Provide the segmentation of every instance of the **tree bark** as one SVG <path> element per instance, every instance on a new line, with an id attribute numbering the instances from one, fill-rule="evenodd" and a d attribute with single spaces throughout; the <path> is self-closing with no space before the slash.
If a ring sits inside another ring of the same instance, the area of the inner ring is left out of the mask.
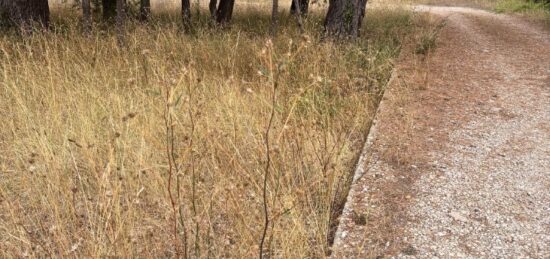
<path id="1" fill-rule="evenodd" d="M 191 11 L 190 0 L 183 0 L 181 1 L 182 5 L 182 10 L 181 8 L 182 15 L 182 19 L 185 31 L 188 32 L 192 29 L 191 18 Z"/>
<path id="2" fill-rule="evenodd" d="M 299 26 L 300 33 L 304 33 L 302 18 L 302 14 L 301 9 L 303 8 L 298 8 L 297 10 L 293 12 L 294 17 L 295 16 L 297 22 L 298 28 Z M 292 3 L 293 6 L 296 5 L 299 7 L 301 7 L 299 0 L 293 0 Z M 292 11 L 291 12 L 292 14 Z"/>
<path id="3" fill-rule="evenodd" d="M 296 14 L 298 13 L 302 15 L 302 16 L 307 15 L 309 8 L 309 0 L 293 0 L 291 6 L 290 13 L 292 14 Z M 299 10 L 301 12 L 296 12 Z"/>
<path id="4" fill-rule="evenodd" d="M 275 37 L 277 33 L 278 13 L 278 0 L 272 0 L 272 8 L 271 27 L 271 33 L 273 37 Z"/>
<path id="5" fill-rule="evenodd" d="M 140 3 L 140 20 L 143 21 L 148 21 L 151 13 L 151 7 L 150 0 L 141 0 Z"/>
<path id="6" fill-rule="evenodd" d="M 118 43 L 121 47 L 125 45 L 125 31 L 126 9 L 126 1 L 124 0 L 116 0 L 116 29 L 117 39 Z"/>
<path id="7" fill-rule="evenodd" d="M 209 4 L 209 8 L 211 16 L 213 20 L 216 20 L 216 14 L 217 0 L 210 0 Z"/>
<path id="8" fill-rule="evenodd" d="M 115 18 L 117 13 L 117 1 L 119 0 L 102 0 L 102 4 L 103 20 L 108 22 L 112 22 Z"/>
<path id="9" fill-rule="evenodd" d="M 83 29 L 85 34 L 89 35 L 91 32 L 92 28 L 92 24 L 91 9 L 90 0 L 82 0 L 83 20 Z"/>
<path id="10" fill-rule="evenodd" d="M 355 38 L 359 37 L 361 25 L 364 17 L 367 0 L 330 0 L 327 14 L 324 22 L 325 32 L 328 36 L 336 38 Z"/>
<path id="11" fill-rule="evenodd" d="M 222 24 L 223 25 L 229 23 L 232 17 L 232 14 L 234 6 L 235 0 L 220 0 L 216 13 L 216 20 L 218 24 Z"/>
<path id="12" fill-rule="evenodd" d="M 0 0 L 0 15 L 3 16 L 6 25 L 15 25 L 24 30 L 30 30 L 34 26 L 39 26 L 45 28 L 49 27 L 49 17 L 50 15 L 48 1 L 46 0 Z"/>

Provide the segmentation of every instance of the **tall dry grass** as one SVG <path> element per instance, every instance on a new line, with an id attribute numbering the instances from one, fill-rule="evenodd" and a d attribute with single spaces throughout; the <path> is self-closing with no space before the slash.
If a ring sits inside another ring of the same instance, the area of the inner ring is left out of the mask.
<path id="1" fill-rule="evenodd" d="M 0 215 L 0 258 L 28 256 L 35 257 L 172 257 L 177 254 L 192 257 L 257 257 L 264 219 L 262 190 L 268 151 L 270 156 L 266 193 L 270 224 L 267 232 L 266 253 L 277 258 L 323 257 L 328 251 L 327 239 L 332 213 L 342 199 L 381 91 L 388 79 L 403 42 L 413 36 L 423 26 L 408 10 L 369 10 L 364 36 L 355 44 L 320 42 L 318 31 L 322 18 L 314 13 L 306 21 L 306 35 L 299 35 L 291 17 L 282 19 L 278 37 L 271 42 L 268 35 L 269 11 L 253 10 L 236 16 L 231 28 L 223 31 L 202 26 L 192 35 L 182 35 L 176 15 L 157 16 L 151 25 L 128 24 L 127 48 L 118 48 L 116 38 L 110 29 L 97 28 L 91 37 L 83 37 L 73 11 L 54 12 L 54 31 L 33 34 L 24 38 L 5 31 L 0 37 Z M 270 131 L 266 134 L 272 110 L 274 115 Z M 271 144 L 266 151 L 266 137 Z"/>

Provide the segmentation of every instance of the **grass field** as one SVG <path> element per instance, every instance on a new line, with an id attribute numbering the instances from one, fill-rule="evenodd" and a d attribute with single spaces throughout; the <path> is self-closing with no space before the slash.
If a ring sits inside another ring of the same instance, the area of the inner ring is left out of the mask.
<path id="1" fill-rule="evenodd" d="M 354 164 L 359 153 L 379 99 L 403 44 L 412 43 L 430 34 L 434 25 L 428 17 L 417 16 L 406 10 L 380 8 L 369 10 L 363 35 L 356 43 L 336 43 L 320 40 L 321 15 L 314 13 L 305 21 L 306 34 L 299 34 L 292 18 L 282 16 L 278 38 L 269 38 L 269 11 L 251 8 L 237 13 L 230 28 L 222 30 L 202 25 L 192 36 L 180 33 L 178 16 L 159 13 L 149 25 L 129 23 L 126 48 L 119 48 L 112 30 L 98 27 L 90 37 L 82 36 L 75 11 L 56 8 L 53 14 L 54 30 L 21 37 L 12 32 L 0 33 L 0 162 L 0 257 L 107 257 L 168 257 L 186 253 L 190 257 L 256 257 L 264 223 L 263 182 L 267 178 L 266 196 L 270 222 L 266 246 L 271 257 L 286 258 L 322 257 L 329 252 L 327 240 L 331 223 L 345 196 Z"/>

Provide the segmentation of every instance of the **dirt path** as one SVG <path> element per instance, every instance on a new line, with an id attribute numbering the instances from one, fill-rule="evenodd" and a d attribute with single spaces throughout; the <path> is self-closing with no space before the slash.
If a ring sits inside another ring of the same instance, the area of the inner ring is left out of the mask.
<path id="1" fill-rule="evenodd" d="M 333 258 L 370 258 L 391 256 L 405 258 L 550 258 L 550 146 L 550 32 L 544 30 L 517 18 L 466 8 L 421 6 L 416 10 L 430 12 L 447 18 L 447 25 L 441 32 L 437 49 L 421 65 L 412 58 L 405 58 L 382 104 L 361 165 L 357 171 L 352 189 L 336 237 Z"/>

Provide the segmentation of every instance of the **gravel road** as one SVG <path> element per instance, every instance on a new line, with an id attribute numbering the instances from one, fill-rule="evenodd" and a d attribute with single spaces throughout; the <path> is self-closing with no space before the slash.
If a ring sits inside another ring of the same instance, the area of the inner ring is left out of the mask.
<path id="1" fill-rule="evenodd" d="M 374 135 L 352 188 L 335 242 L 333 258 L 393 257 L 398 258 L 550 258 L 550 32 L 519 18 L 468 8 L 418 6 L 415 10 L 439 15 L 447 19 L 447 24 L 441 33 L 437 50 L 428 57 L 428 67 L 423 80 L 411 80 L 409 84 L 416 85 L 407 102 L 401 105 L 395 99 L 400 94 L 391 89 L 374 126 Z M 407 110 L 410 127 L 403 132 L 395 131 L 396 110 Z M 419 71 L 404 68 L 400 78 L 406 80 Z M 405 150 L 397 159 L 387 154 L 396 150 Z M 367 225 L 357 220 L 362 214 L 367 218 Z"/>

